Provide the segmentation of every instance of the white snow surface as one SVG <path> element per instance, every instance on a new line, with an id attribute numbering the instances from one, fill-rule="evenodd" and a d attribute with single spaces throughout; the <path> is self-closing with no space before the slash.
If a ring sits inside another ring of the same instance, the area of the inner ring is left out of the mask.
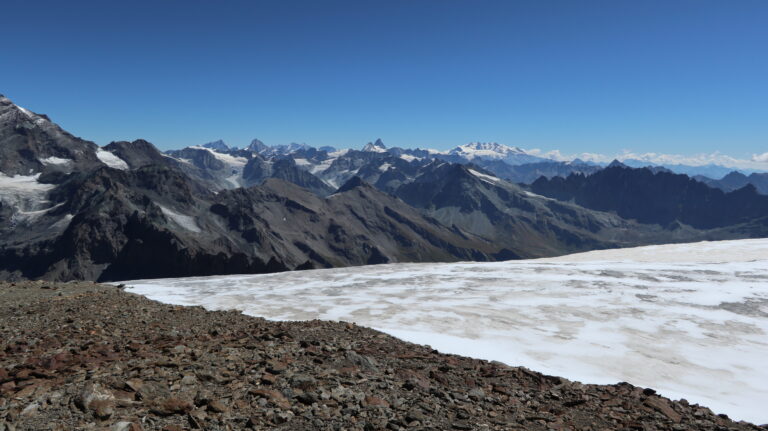
<path id="1" fill-rule="evenodd" d="M 17 108 L 28 117 L 33 118 L 34 116 L 34 114 L 30 111 L 18 105 L 16 105 Z"/>
<path id="2" fill-rule="evenodd" d="M 39 174 L 27 176 L 18 175 L 12 176 L 8 176 L 0 172 L 0 202 L 13 208 L 18 212 L 35 212 L 44 208 L 50 202 L 45 198 L 48 191 L 52 190 L 55 186 L 51 184 L 46 184 L 38 182 Z"/>
<path id="3" fill-rule="evenodd" d="M 247 314 L 278 320 L 325 319 L 351 321 L 378 329 L 408 341 L 427 344 L 441 351 L 525 366 L 538 371 L 588 383 L 609 384 L 624 381 L 658 390 L 661 394 L 674 399 L 685 398 L 737 419 L 768 423 L 768 367 L 764 366 L 768 353 L 768 239 L 759 239 L 656 246 L 588 252 L 555 258 L 491 263 L 395 264 L 259 275 L 244 275 L 127 281 L 131 291 L 170 304 L 201 305 L 209 309 L 238 309 Z"/>
<path id="4" fill-rule="evenodd" d="M 64 165 L 72 161 L 71 159 L 59 158 L 60 157 L 51 156 L 51 157 L 40 159 L 40 162 L 49 165 Z"/>
<path id="5" fill-rule="evenodd" d="M 411 162 L 415 160 L 420 160 L 423 158 L 419 157 L 416 157 L 412 155 L 406 154 L 405 153 L 398 156 L 402 159 L 408 162 Z"/>
<path id="6" fill-rule="evenodd" d="M 99 160 L 111 168 L 123 170 L 128 170 L 129 168 L 128 164 L 123 160 L 114 154 L 100 148 L 96 150 L 96 155 Z"/>
<path id="7" fill-rule="evenodd" d="M 449 151 L 448 154 L 455 154 L 460 155 L 469 159 L 478 158 L 490 158 L 501 159 L 509 157 L 511 155 L 528 155 L 525 151 L 517 147 L 512 147 L 501 144 L 495 142 L 491 143 L 473 142 L 471 143 L 459 146 Z"/>
<path id="8" fill-rule="evenodd" d="M 484 181 L 493 184 L 497 183 L 501 180 L 500 179 L 494 176 L 481 173 L 472 169 L 468 169 L 469 173 L 470 173 L 475 176 Z"/>

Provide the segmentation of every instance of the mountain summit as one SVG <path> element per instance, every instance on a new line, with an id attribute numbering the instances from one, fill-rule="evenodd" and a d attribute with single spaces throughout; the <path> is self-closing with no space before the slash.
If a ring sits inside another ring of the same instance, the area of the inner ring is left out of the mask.
<path id="1" fill-rule="evenodd" d="M 464 145 L 458 146 L 448 152 L 447 155 L 468 161 L 472 161 L 477 159 L 484 160 L 500 160 L 512 165 L 518 165 L 526 163 L 532 163 L 546 160 L 532 155 L 515 146 L 512 147 L 501 144 L 495 143 L 472 142 Z"/>
<path id="2" fill-rule="evenodd" d="M 387 148 L 381 139 L 379 138 L 374 142 L 372 143 L 370 142 L 363 147 L 362 151 L 367 152 L 373 152 L 382 153 L 387 151 Z"/>

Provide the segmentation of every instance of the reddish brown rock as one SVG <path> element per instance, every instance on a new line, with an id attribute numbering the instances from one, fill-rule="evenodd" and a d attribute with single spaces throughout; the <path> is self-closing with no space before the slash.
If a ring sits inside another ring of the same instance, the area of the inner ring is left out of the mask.
<path id="1" fill-rule="evenodd" d="M 390 404 L 385 400 L 381 398 L 374 396 L 366 396 L 363 400 L 361 404 L 365 407 L 378 407 L 389 408 Z"/>
<path id="2" fill-rule="evenodd" d="M 151 408 L 150 411 L 161 416 L 165 416 L 177 414 L 183 414 L 193 410 L 194 407 L 193 402 L 176 397 L 171 397 L 162 401 L 161 401 Z"/>

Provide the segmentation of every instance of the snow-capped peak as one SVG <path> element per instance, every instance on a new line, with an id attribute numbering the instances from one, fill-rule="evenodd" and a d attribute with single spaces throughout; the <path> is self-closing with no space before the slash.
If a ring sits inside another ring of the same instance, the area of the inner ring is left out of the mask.
<path id="1" fill-rule="evenodd" d="M 515 146 L 511 146 L 495 143 L 472 142 L 471 143 L 459 146 L 447 152 L 447 154 L 460 157 L 468 161 L 476 159 L 497 160 L 501 160 L 511 165 L 517 165 L 545 160 L 540 157 L 535 156 L 524 150 Z"/>
<path id="2" fill-rule="evenodd" d="M 0 105 L 5 106 L 10 106 L 12 109 L 4 111 L 6 116 L 10 113 L 19 113 L 24 116 L 21 118 L 27 117 L 25 118 L 32 121 L 38 125 L 42 125 L 49 122 L 48 118 L 46 116 L 37 114 L 25 108 L 14 103 L 10 99 L 0 94 Z"/>
<path id="3" fill-rule="evenodd" d="M 216 151 L 228 151 L 230 148 L 223 140 L 219 139 L 219 140 L 207 143 L 203 145 L 203 147 L 212 149 Z"/>
<path id="4" fill-rule="evenodd" d="M 459 146 L 450 151 L 449 154 L 453 154 L 471 158 L 477 157 L 496 158 L 505 158 L 511 155 L 528 155 L 525 151 L 517 147 L 512 147 L 492 142 L 488 143 L 482 142 L 474 142 Z"/>
<path id="5" fill-rule="evenodd" d="M 381 139 L 377 139 L 376 141 L 372 143 L 370 142 L 363 147 L 362 151 L 367 152 L 375 152 L 382 153 L 387 151 L 386 147 Z"/>

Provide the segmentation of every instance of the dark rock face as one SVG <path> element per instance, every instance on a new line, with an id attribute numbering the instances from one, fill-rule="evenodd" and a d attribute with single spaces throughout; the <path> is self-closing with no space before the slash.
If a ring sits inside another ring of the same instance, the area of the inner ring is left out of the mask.
<path id="1" fill-rule="evenodd" d="M 222 152 L 231 150 L 230 149 L 230 147 L 222 140 L 216 140 L 218 141 L 214 141 L 204 144 L 203 147 L 212 149 L 218 151 L 222 151 Z"/>
<path id="2" fill-rule="evenodd" d="M 134 169 L 154 164 L 159 165 L 166 165 L 170 164 L 172 160 L 162 155 L 154 145 L 144 140 L 139 139 L 132 142 L 123 141 L 113 142 L 104 147 L 104 149 L 114 154 L 127 163 L 130 169 Z"/>
<path id="3" fill-rule="evenodd" d="M 326 196 L 333 192 L 333 188 L 328 185 L 318 178 L 305 170 L 299 168 L 293 158 L 281 158 L 271 162 L 266 161 L 260 157 L 256 156 L 251 159 L 245 167 L 243 173 L 243 177 L 246 185 L 259 185 L 269 178 L 281 179 L 307 189 L 320 196 Z"/>
<path id="4" fill-rule="evenodd" d="M 267 150 L 269 147 L 263 143 L 263 142 L 258 139 L 253 139 L 247 148 L 247 149 L 256 153 L 261 153 Z"/>
<path id="5" fill-rule="evenodd" d="M 91 168 L 102 164 L 95 155 L 97 147 L 94 143 L 75 137 L 63 130 L 44 115 L 37 114 L 14 105 L 8 98 L 0 95 L 0 172 L 8 176 L 21 175 L 30 175 L 53 170 L 62 170 L 71 171 L 75 169 Z"/>
<path id="6" fill-rule="evenodd" d="M 563 162 L 548 161 L 518 165 L 510 165 L 502 161 L 496 160 L 477 160 L 472 162 L 499 177 L 515 183 L 531 184 L 540 177 L 552 178 L 558 176 L 563 178 L 575 173 L 580 173 L 585 175 L 589 175 L 602 169 L 602 167 L 583 163 L 573 162 L 569 163 Z"/>
<path id="7" fill-rule="evenodd" d="M 589 176 L 572 175 L 567 178 L 541 178 L 531 185 L 531 189 L 536 193 L 564 201 L 572 201 L 584 207 L 602 211 L 613 211 L 621 217 L 645 223 L 666 226 L 676 221 L 701 229 L 711 229 L 753 221 L 768 216 L 768 197 L 757 194 L 754 187 L 748 186 L 730 193 L 709 187 L 686 176 L 662 172 L 655 173 L 648 169 L 637 169 L 616 166 L 607 168 Z"/>
<path id="8" fill-rule="evenodd" d="M 465 430 L 710 430 L 757 431 L 766 428 L 732 420 L 705 407 L 661 397 L 654 390 L 621 383 L 614 385 L 589 385 L 498 363 L 439 353 L 429 347 L 406 343 L 377 331 L 342 322 L 272 322 L 230 311 L 207 312 L 200 307 L 182 307 L 159 304 L 110 286 L 76 283 L 25 282 L 15 285 L 0 283 L 0 382 L 0 430 L 85 429 L 124 430 L 239 429 L 268 430 L 398 430 L 402 429 Z"/>
<path id="9" fill-rule="evenodd" d="M 358 179 L 350 183 L 341 191 L 325 199 L 320 198 L 292 184 L 277 179 L 269 179 L 260 187 L 221 192 L 211 210 L 225 221 L 228 229 L 241 233 L 241 238 L 253 246 L 270 247 L 307 257 L 304 262 L 295 261 L 296 265 L 307 262 L 313 267 L 322 267 L 405 261 L 447 261 L 463 259 L 491 260 L 498 247 L 480 239 L 458 234 L 423 216 L 402 202 L 377 190 Z"/>

